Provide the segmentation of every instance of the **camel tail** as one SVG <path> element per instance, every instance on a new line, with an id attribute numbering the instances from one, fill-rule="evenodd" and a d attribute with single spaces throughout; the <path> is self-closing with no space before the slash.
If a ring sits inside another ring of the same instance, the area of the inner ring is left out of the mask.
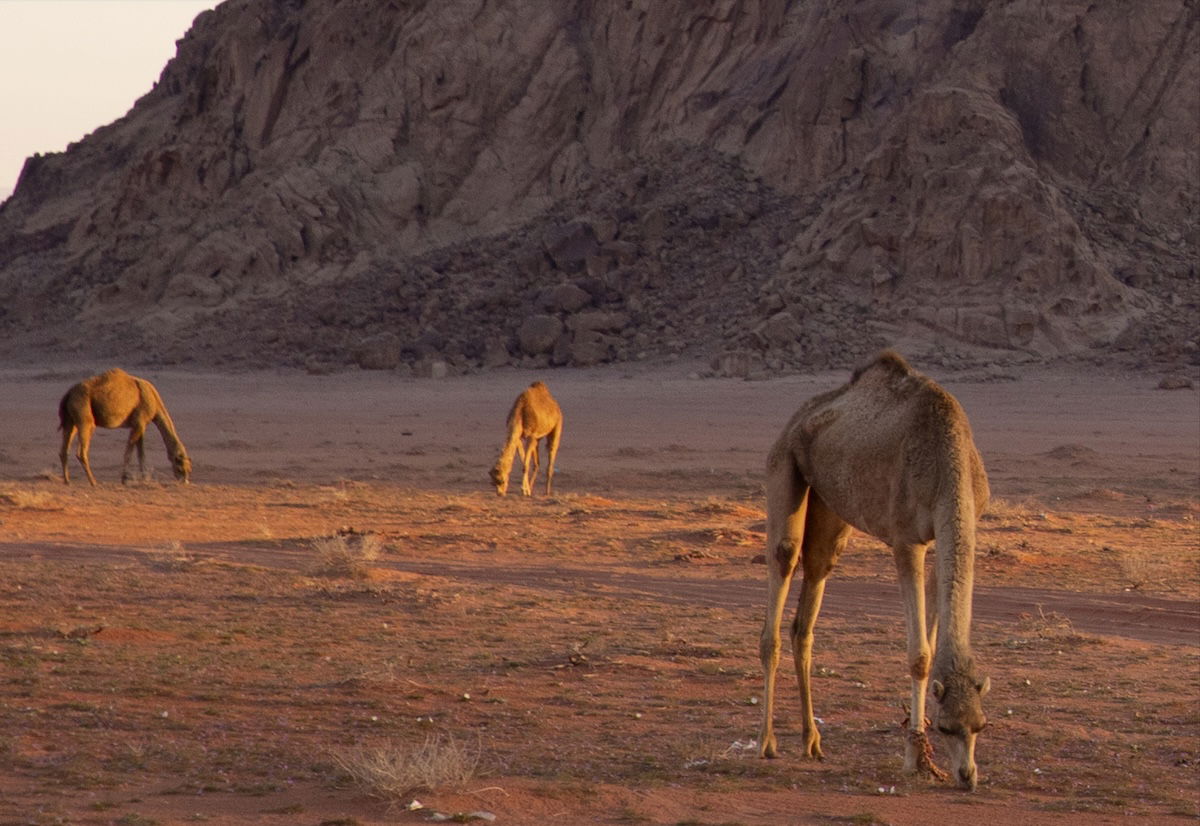
<path id="1" fill-rule="evenodd" d="M 60 401 L 58 413 L 60 423 L 58 429 L 63 432 L 68 432 L 70 425 L 70 415 L 68 407 L 68 401 L 70 394 L 69 390 Z"/>

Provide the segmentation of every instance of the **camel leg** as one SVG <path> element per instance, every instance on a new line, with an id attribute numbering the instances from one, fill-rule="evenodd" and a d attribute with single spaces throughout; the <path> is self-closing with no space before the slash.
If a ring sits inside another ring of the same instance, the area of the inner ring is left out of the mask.
<path id="1" fill-rule="evenodd" d="M 96 486 L 97 482 L 90 467 L 89 457 L 90 443 L 95 427 L 93 422 L 85 420 L 78 423 L 78 445 L 77 456 L 91 485 Z"/>
<path id="2" fill-rule="evenodd" d="M 938 580 L 936 566 L 931 566 L 926 570 L 925 583 L 927 630 L 926 635 L 929 647 L 929 654 L 931 664 L 936 654 L 936 640 L 939 622 L 937 595 Z"/>
<path id="3" fill-rule="evenodd" d="M 70 484 L 70 479 L 68 466 L 70 446 L 75 436 L 77 430 L 76 425 L 64 425 L 62 443 L 60 451 L 60 457 L 62 468 L 62 477 L 65 484 Z"/>
<path id="4" fill-rule="evenodd" d="M 925 560 L 927 545 L 898 545 L 893 550 L 904 608 L 907 636 L 907 656 L 911 682 L 911 699 L 908 734 L 905 745 L 904 769 L 911 773 L 930 771 L 936 774 L 936 769 L 930 769 L 925 730 L 925 704 L 927 687 L 932 660 L 932 647 L 926 624 Z"/>
<path id="5" fill-rule="evenodd" d="M 538 439 L 534 437 L 530 437 L 526 449 L 526 455 L 525 472 L 523 478 L 522 491 L 525 496 L 532 496 L 534 483 L 539 469 L 539 454 Z"/>
<path id="6" fill-rule="evenodd" d="M 810 493 L 808 511 L 805 523 L 801 562 L 803 572 L 797 613 L 792 629 L 792 641 L 796 673 L 801 696 L 803 719 L 803 734 L 807 756 L 821 759 L 820 737 L 815 718 L 812 698 L 811 671 L 814 630 L 821 606 L 826 580 L 849 539 L 850 527 L 831 511 L 815 493 Z"/>
<path id="7" fill-rule="evenodd" d="M 764 695 L 759 741 L 759 756 L 773 759 L 778 753 L 776 738 L 773 729 L 773 712 L 777 671 L 781 650 L 780 624 L 792 578 L 799 561 L 808 502 L 808 485 L 796 468 L 790 456 L 778 457 L 773 454 L 768 468 L 767 491 L 767 533 L 766 560 L 768 572 L 768 594 L 765 620 L 760 638 L 760 658 L 764 674 Z"/>
<path id="8" fill-rule="evenodd" d="M 549 435 L 547 441 L 547 448 L 548 462 L 546 482 L 546 496 L 551 495 L 552 489 L 552 482 L 556 457 L 562 432 L 561 425 L 553 430 Z"/>
<path id="9" fill-rule="evenodd" d="M 131 427 L 130 435 L 124 452 L 122 468 L 121 480 L 124 485 L 128 480 L 128 467 L 131 456 L 136 447 L 139 454 L 143 474 L 144 476 L 144 455 L 142 442 L 144 436 L 145 428 L 145 424 L 134 423 Z"/>

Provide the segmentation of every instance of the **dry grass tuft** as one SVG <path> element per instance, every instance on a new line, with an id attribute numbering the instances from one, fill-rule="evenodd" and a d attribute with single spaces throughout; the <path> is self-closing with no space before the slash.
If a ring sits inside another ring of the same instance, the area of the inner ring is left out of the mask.
<path id="1" fill-rule="evenodd" d="M 399 746 L 388 742 L 381 746 L 340 750 L 332 753 L 332 758 L 339 769 L 349 775 L 353 782 L 368 794 L 387 800 L 397 801 L 416 792 L 464 784 L 475 776 L 479 758 L 478 750 L 470 748 L 449 736 L 431 735 L 418 746 Z"/>
<path id="2" fill-rule="evenodd" d="M 59 509 L 56 498 L 51 492 L 42 490 L 31 490 L 19 488 L 11 488 L 0 491 L 0 505 L 8 505 L 19 509 L 42 510 Z"/>
<path id="3" fill-rule="evenodd" d="M 178 540 L 171 540 L 162 551 L 152 554 L 150 558 L 151 565 L 158 570 L 170 572 L 185 572 L 193 570 L 201 564 L 201 559 L 194 554 L 186 551 L 182 543 Z"/>
<path id="4" fill-rule="evenodd" d="M 1136 590 L 1149 586 L 1162 585 L 1166 577 L 1166 568 L 1157 552 L 1146 548 L 1137 548 L 1118 551 L 1121 569 L 1127 590 Z M 1104 550 L 1115 550 L 1106 545 Z"/>
<path id="5" fill-rule="evenodd" d="M 1018 625 L 1022 634 L 1028 638 L 1056 641 L 1063 641 L 1083 638 L 1074 628 L 1069 618 L 1054 611 L 1045 612 L 1041 605 L 1037 605 L 1037 614 L 1024 613 L 1020 616 Z"/>
<path id="6" fill-rule="evenodd" d="M 1038 511 L 1037 504 L 1028 499 L 1011 500 L 992 496 L 985 510 L 980 516 L 981 521 L 1003 521 L 1011 519 L 1022 519 L 1029 518 Z"/>
<path id="7" fill-rule="evenodd" d="M 342 576 L 360 579 L 367 578 L 372 563 L 378 558 L 383 545 L 382 539 L 375 533 L 364 533 L 344 534 L 340 533 L 332 536 L 320 537 L 313 539 L 311 545 L 317 556 L 317 561 L 313 573 L 328 576 Z"/>

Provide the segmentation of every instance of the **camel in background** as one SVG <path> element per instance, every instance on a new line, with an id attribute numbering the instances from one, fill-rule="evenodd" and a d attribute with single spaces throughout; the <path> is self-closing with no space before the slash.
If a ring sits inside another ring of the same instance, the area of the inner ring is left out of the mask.
<path id="1" fill-rule="evenodd" d="M 515 453 L 520 455 L 523 465 L 522 494 L 530 497 L 539 466 L 538 442 L 545 439 L 547 452 L 546 495 L 551 495 L 555 461 L 562 432 L 562 411 L 544 383 L 538 381 L 533 383 L 517 397 L 507 418 L 508 438 L 489 476 L 499 496 L 505 496 Z"/>
<path id="2" fill-rule="evenodd" d="M 122 468 L 122 483 L 128 481 L 128 467 L 132 451 L 136 448 L 141 475 L 145 478 L 144 436 L 147 425 L 153 421 L 161 433 L 176 477 L 188 484 L 192 465 L 159 393 L 149 381 L 132 376 L 120 369 L 114 368 L 78 383 L 70 388 L 60 401 L 59 410 L 60 425 L 63 435 L 60 455 L 64 482 L 70 484 L 68 468 L 69 448 L 77 431 L 79 436 L 78 458 L 91 484 L 97 484 L 89 463 L 89 447 L 95 428 L 129 428 L 131 432 L 126 446 Z"/>
<path id="3" fill-rule="evenodd" d="M 969 638 L 971 619 L 976 521 L 989 500 L 989 485 L 965 413 L 955 399 L 930 379 L 916 372 L 897 353 L 886 351 L 855 373 L 848 384 L 810 400 L 793 416 L 769 454 L 767 470 L 767 550 L 769 599 L 759 649 L 765 677 L 765 698 L 759 744 L 761 757 L 778 754 L 773 725 L 775 674 L 780 655 L 780 623 L 791 579 L 799 565 L 803 568 L 798 613 L 790 633 L 802 703 L 804 748 L 808 757 L 821 758 L 820 738 L 814 718 L 810 675 L 814 626 L 820 609 L 826 579 L 847 542 L 852 526 L 891 545 L 905 610 L 908 666 L 911 678 L 911 708 L 904 760 L 906 771 L 945 776 L 932 762 L 924 715 L 927 682 L 936 700 L 932 723 L 945 738 L 952 769 L 960 785 L 973 790 L 978 783 L 974 754 L 976 735 L 987 725 L 981 702 L 990 682 L 976 676 Z M 926 624 L 925 554 L 932 541 L 935 551 Z"/>

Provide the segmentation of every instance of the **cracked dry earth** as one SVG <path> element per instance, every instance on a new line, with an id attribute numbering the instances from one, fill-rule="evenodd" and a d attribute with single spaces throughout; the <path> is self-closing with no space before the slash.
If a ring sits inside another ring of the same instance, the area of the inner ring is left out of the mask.
<path id="1" fill-rule="evenodd" d="M 830 582 L 815 644 L 815 699 L 826 760 L 800 758 L 799 700 L 790 676 L 780 679 L 778 761 L 754 757 L 761 679 L 756 650 L 765 590 L 761 467 L 767 448 L 800 401 L 845 379 L 841 372 L 757 382 L 689 379 L 686 364 L 533 374 L 513 370 L 435 382 L 362 371 L 318 377 L 297 372 L 213 373 L 129 369 L 155 381 L 195 462 L 194 485 L 170 483 L 161 441 L 148 434 L 153 481 L 118 485 L 123 434 L 100 431 L 92 447 L 99 488 L 57 481 L 56 403 L 69 384 L 107 365 L 60 365 L 0 372 L 0 824 L 379 824 L 427 822 L 431 813 L 491 812 L 499 824 L 919 824 L 968 818 L 995 824 L 1193 823 L 1200 812 L 1200 538 L 1196 525 L 1200 440 L 1196 391 L 1157 391 L 1155 376 L 1040 368 L 1000 381 L 933 372 L 965 405 L 990 472 L 996 503 L 980 524 L 973 635 L 977 656 L 993 687 L 985 703 L 991 722 L 977 749 L 982 782 L 975 795 L 902 775 L 903 625 L 889 553 L 876 541 L 857 535 Z M 547 381 L 565 411 L 555 496 L 495 498 L 486 484 L 510 401 L 535 377 Z M 353 781 L 347 756 L 398 753 L 424 743 L 456 744 L 468 758 L 469 777 L 391 791 Z M 319 555 L 320 538 L 340 535 L 346 544 L 368 543 L 378 555 L 340 570 Z"/>

